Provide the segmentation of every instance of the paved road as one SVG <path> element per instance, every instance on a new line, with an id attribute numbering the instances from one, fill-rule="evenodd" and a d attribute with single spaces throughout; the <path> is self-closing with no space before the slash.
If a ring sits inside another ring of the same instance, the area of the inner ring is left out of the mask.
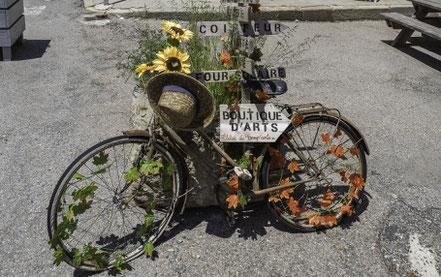
<path id="1" fill-rule="evenodd" d="M 299 274 L 329 276 L 437 276 L 441 270 L 441 199 L 440 145 L 441 129 L 441 53 L 438 46 L 414 47 L 403 51 L 392 48 L 383 41 L 393 39 L 396 33 L 381 22 L 367 21 L 339 23 L 291 23 L 297 28 L 289 42 L 295 44 L 315 35 L 319 35 L 308 51 L 301 55 L 288 71 L 290 93 L 278 98 L 280 102 L 293 103 L 320 102 L 338 108 L 358 125 L 365 134 L 372 153 L 368 160 L 369 171 L 367 193 L 361 213 L 340 227 L 318 233 L 293 233 L 272 221 L 271 216 L 263 206 L 242 214 L 235 228 L 228 227 L 220 210 L 216 208 L 193 209 L 186 212 L 157 248 L 160 257 L 155 260 L 140 258 L 133 262 L 127 276 L 291 276 Z M 56 181 L 71 160 L 90 145 L 109 136 L 116 135 L 128 126 L 133 83 L 125 83 L 114 67 L 126 50 L 136 47 L 135 27 L 143 22 L 118 18 L 86 24 L 82 20 L 82 1 L 69 1 L 28 0 L 26 4 L 27 28 L 24 47 L 12 62 L 0 62 L 0 182 L 1 186 L 0 203 L 0 276 L 80 276 L 85 274 L 63 264 L 55 268 L 46 240 L 46 207 Z"/>

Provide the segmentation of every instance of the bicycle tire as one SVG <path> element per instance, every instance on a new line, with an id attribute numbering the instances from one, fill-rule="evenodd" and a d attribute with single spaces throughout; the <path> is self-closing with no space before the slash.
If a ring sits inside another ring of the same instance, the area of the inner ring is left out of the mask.
<path id="1" fill-rule="evenodd" d="M 362 138 L 357 135 L 348 124 L 334 117 L 323 115 L 311 115 L 300 119 L 296 126 L 290 125 L 281 137 L 273 144 L 265 156 L 262 165 L 261 184 L 262 188 L 268 188 L 282 184 L 281 181 L 290 182 L 305 180 L 317 174 L 314 170 L 320 172 L 320 177 L 317 181 L 296 185 L 290 190 L 280 190 L 267 195 L 268 206 L 272 213 L 283 223 L 297 231 L 307 232 L 334 226 L 340 221 L 343 215 L 353 213 L 357 198 L 360 198 L 362 189 L 365 184 L 367 167 L 364 147 L 362 142 Z M 302 160 L 294 151 L 287 141 L 297 148 L 308 161 Z M 281 163 L 283 159 L 283 166 L 275 165 L 275 160 Z M 287 167 L 294 161 L 291 168 Z M 359 182 L 356 187 L 354 182 Z"/>
<path id="2" fill-rule="evenodd" d="M 55 241 L 52 247 L 56 249 L 62 248 L 64 253 L 64 261 L 77 268 L 89 271 L 99 271 L 112 268 L 119 257 L 128 262 L 143 254 L 143 246 L 147 243 L 154 243 L 161 235 L 167 227 L 180 201 L 183 187 L 183 169 L 178 154 L 160 142 L 155 142 L 155 150 L 150 162 L 144 161 L 147 152 L 151 141 L 149 137 L 135 137 L 119 136 L 108 139 L 93 146 L 78 157 L 65 171 L 59 180 L 52 195 L 48 209 L 48 226 L 49 238 Z M 60 235 L 66 221 L 68 210 L 76 209 L 72 205 L 79 205 L 83 200 L 87 202 L 91 200 L 90 207 L 70 218 L 67 222 L 76 221 L 76 229 L 65 239 L 60 239 Z M 84 246 L 88 244 L 100 252 L 94 252 L 94 260 L 86 260 Z M 79 191 L 89 186 L 93 187 L 87 198 L 78 199 Z M 77 252 L 82 246 L 85 259 L 79 263 L 75 258 Z M 149 165 L 155 165 L 154 169 L 147 175 L 139 172 L 146 169 Z M 132 172 L 136 177 L 128 181 L 127 172 Z M 107 260 L 99 266 L 96 257 Z M 149 233 L 143 237 L 137 237 L 144 232 Z M 149 216 L 149 226 L 147 226 L 147 212 Z"/>

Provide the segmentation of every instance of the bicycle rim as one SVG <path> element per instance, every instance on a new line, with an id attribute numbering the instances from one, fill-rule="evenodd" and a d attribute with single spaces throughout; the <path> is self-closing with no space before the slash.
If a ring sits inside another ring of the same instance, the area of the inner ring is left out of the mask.
<path id="1" fill-rule="evenodd" d="M 149 242 L 154 243 L 166 228 L 172 217 L 181 187 L 181 172 L 178 159 L 164 147 L 158 143 L 148 164 L 146 160 L 150 142 L 149 138 L 130 138 L 123 136 L 107 140 L 91 148 L 80 156 L 65 172 L 58 183 L 51 200 L 48 220 L 49 234 L 51 239 L 60 234 L 60 226 L 66 223 L 66 218 L 71 217 L 68 223 L 75 222 L 76 228 L 71 232 L 67 228 L 68 238 L 58 239 L 58 246 L 63 248 L 66 254 L 65 261 L 76 267 L 88 270 L 100 270 L 113 267 L 115 260 L 119 258 L 129 261 L 142 254 L 144 245 Z M 85 257 L 78 263 L 78 251 L 84 251 L 86 244 L 99 251 L 99 257 L 108 260 L 105 268 L 97 267 L 97 260 L 89 260 Z M 149 220 L 149 227 L 145 229 L 147 220 Z M 76 209 L 77 213 L 71 214 Z"/>
<path id="2" fill-rule="evenodd" d="M 309 180 L 313 180 L 287 189 L 275 191 L 268 196 L 268 205 L 272 212 L 286 224 L 297 230 L 304 231 L 313 231 L 317 229 L 331 227 L 337 224 L 345 213 L 349 215 L 354 212 L 354 201 L 359 198 L 359 192 L 363 188 L 366 175 L 366 163 L 363 145 L 360 140 L 346 123 L 335 118 L 326 116 L 313 116 L 305 118 L 297 127 L 290 126 L 281 138 L 271 148 L 265 159 L 263 166 L 263 187 L 272 187 L 288 183 Z"/>

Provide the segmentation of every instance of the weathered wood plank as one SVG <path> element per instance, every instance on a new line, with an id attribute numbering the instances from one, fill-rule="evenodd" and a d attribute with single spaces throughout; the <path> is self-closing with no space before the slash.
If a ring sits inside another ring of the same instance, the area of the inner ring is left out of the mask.
<path id="1" fill-rule="evenodd" d="M 17 0 L 0 0 L 0 9 L 6 9 L 13 5 Z"/>
<path id="2" fill-rule="evenodd" d="M 8 28 L 12 26 L 23 13 L 24 12 L 23 1 L 24 0 L 19 0 L 13 5 L 7 9 L 3 10 L 0 10 L 0 28 Z"/>
<path id="3" fill-rule="evenodd" d="M 433 38 L 439 40 L 441 40 L 441 29 L 423 22 L 413 18 L 397 13 L 384 13 L 382 14 L 381 14 L 385 19 L 393 22 L 403 27 L 403 29 L 407 29 L 414 30 Z"/>
<path id="4" fill-rule="evenodd" d="M 431 0 L 410 0 L 414 5 L 415 6 L 423 6 L 428 8 L 434 11 L 441 11 L 441 2 L 439 2 Z"/>
<path id="5" fill-rule="evenodd" d="M 15 42 L 22 34 L 25 29 L 25 21 L 24 16 L 21 16 L 19 20 L 9 29 L 0 29 L 0 47 L 11 47 Z"/>

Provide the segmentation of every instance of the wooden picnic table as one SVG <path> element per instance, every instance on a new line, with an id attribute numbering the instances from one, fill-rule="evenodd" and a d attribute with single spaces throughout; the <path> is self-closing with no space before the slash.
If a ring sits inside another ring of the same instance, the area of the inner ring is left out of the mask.
<path id="1" fill-rule="evenodd" d="M 396 29 L 402 29 L 402 30 L 391 44 L 393 46 L 402 46 L 407 42 L 415 31 L 422 33 L 425 36 L 441 41 L 441 28 L 428 18 L 427 17 L 428 14 L 434 12 L 441 12 L 441 0 L 410 0 L 415 8 L 415 14 L 411 17 L 406 16 L 399 13 L 383 13 L 381 14 L 385 19 L 389 27 Z"/>

